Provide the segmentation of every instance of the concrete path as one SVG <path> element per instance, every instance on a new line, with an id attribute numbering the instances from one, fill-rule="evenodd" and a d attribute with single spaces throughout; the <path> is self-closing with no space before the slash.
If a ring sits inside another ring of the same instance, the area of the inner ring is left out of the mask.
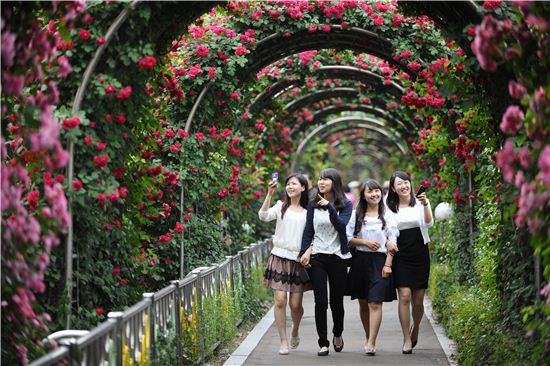
<path id="1" fill-rule="evenodd" d="M 403 355 L 401 351 L 402 347 L 402 336 L 397 313 L 397 301 L 389 303 L 384 303 L 382 324 L 377 340 L 376 356 L 372 357 L 364 354 L 365 335 L 360 321 L 358 301 L 351 301 L 349 297 L 345 297 L 344 304 L 346 312 L 343 336 L 345 345 L 342 353 L 335 353 L 331 342 L 329 357 L 320 357 L 316 354 L 318 350 L 314 318 L 314 309 L 313 292 L 309 291 L 304 297 L 305 314 L 302 320 L 300 333 L 301 343 L 297 350 L 291 350 L 289 355 L 283 356 L 278 354 L 279 346 L 279 338 L 273 319 L 272 312 L 266 316 L 249 336 L 227 361 L 224 366 L 253 365 L 334 365 L 342 366 L 353 365 L 450 365 L 431 324 L 425 316 L 422 321 L 420 331 L 418 344 L 411 355 Z M 328 314 L 329 333 L 332 326 L 331 314 L 329 309 Z M 287 328 L 290 333 L 291 321 L 287 310 Z"/>

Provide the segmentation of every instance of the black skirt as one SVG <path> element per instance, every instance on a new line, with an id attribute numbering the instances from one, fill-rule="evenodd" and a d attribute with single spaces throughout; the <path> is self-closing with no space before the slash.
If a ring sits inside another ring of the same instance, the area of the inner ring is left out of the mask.
<path id="1" fill-rule="evenodd" d="M 365 252 L 356 250 L 353 255 L 351 267 L 348 274 L 348 280 L 347 284 L 346 295 L 351 296 L 351 299 L 365 299 L 371 302 L 390 302 L 397 299 L 392 274 L 387 278 L 382 278 L 382 271 L 386 258 L 386 254 L 378 252 Z"/>
<path id="2" fill-rule="evenodd" d="M 404 287 L 412 289 L 428 289 L 430 265 L 430 259 L 428 247 L 424 242 L 420 228 L 417 227 L 400 231 L 397 241 L 397 245 L 399 250 L 394 257 L 393 265 L 394 283 L 397 288 Z"/>

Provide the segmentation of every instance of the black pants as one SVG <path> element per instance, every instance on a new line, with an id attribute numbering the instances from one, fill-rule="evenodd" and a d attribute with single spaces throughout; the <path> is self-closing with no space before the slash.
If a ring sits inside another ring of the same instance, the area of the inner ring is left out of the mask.
<path id="1" fill-rule="evenodd" d="M 344 312 L 343 299 L 346 287 L 347 279 L 347 270 L 348 260 L 342 259 L 336 255 L 316 254 L 311 257 L 310 261 L 311 267 L 309 271 L 310 278 L 313 286 L 315 305 L 315 320 L 318 337 L 318 343 L 320 347 L 329 346 L 329 341 L 327 338 L 327 312 L 329 300 L 327 293 L 327 277 L 330 289 L 330 306 L 334 323 L 332 331 L 335 337 L 341 336 L 344 328 Z"/>

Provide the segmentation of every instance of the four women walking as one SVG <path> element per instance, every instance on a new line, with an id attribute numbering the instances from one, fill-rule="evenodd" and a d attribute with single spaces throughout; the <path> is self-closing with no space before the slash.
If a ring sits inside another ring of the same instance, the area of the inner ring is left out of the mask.
<path id="1" fill-rule="evenodd" d="M 333 321 L 332 341 L 335 352 L 341 352 L 343 348 L 344 312 L 343 298 L 346 294 L 359 301 L 360 317 L 366 336 L 365 353 L 373 357 L 376 352 L 376 341 L 382 318 L 382 303 L 396 300 L 396 288 L 399 295 L 399 317 L 403 335 L 403 354 L 410 354 L 418 339 L 419 325 L 423 315 L 423 299 L 429 276 L 428 228 L 433 224 L 430 206 L 425 191 L 415 198 L 408 173 L 395 172 L 390 179 L 390 189 L 384 205 L 382 188 L 378 182 L 369 180 L 362 184 L 356 210 L 352 212 L 352 203 L 346 198 L 339 171 L 331 168 L 321 171 L 317 184 L 318 194 L 308 202 L 307 180 L 302 174 L 291 174 L 285 181 L 286 200 L 268 208 L 277 185 L 276 181 L 269 181 L 267 195 L 258 216 L 264 221 L 277 220 L 272 251 L 265 274 L 265 284 L 274 289 L 275 304 L 274 309 L 276 323 L 280 338 L 279 354 L 288 354 L 290 349 L 299 346 L 299 326 L 304 311 L 302 305 L 303 292 L 314 289 L 315 321 L 318 338 L 319 356 L 329 355 L 327 312 L 330 303 Z M 292 326 L 290 343 L 286 334 L 286 311 L 287 297 L 291 308 Z M 411 305 L 413 322 L 410 321 Z"/>

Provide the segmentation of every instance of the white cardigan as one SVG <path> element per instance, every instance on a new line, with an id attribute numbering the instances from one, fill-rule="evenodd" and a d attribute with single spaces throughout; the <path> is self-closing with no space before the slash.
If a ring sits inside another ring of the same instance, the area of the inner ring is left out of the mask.
<path id="1" fill-rule="evenodd" d="M 429 227 L 433 226 L 434 222 L 433 215 L 432 216 L 432 221 L 428 224 L 425 223 L 424 218 L 424 207 L 421 203 L 417 202 L 415 206 L 411 207 L 399 208 L 399 210 L 396 214 L 392 210 L 388 208 L 386 214 L 388 216 L 394 216 L 399 231 L 412 228 L 419 227 L 421 231 L 424 243 L 424 244 L 428 244 L 430 241 L 428 230 Z M 428 201 L 428 208 L 431 212 L 431 206 Z"/>

